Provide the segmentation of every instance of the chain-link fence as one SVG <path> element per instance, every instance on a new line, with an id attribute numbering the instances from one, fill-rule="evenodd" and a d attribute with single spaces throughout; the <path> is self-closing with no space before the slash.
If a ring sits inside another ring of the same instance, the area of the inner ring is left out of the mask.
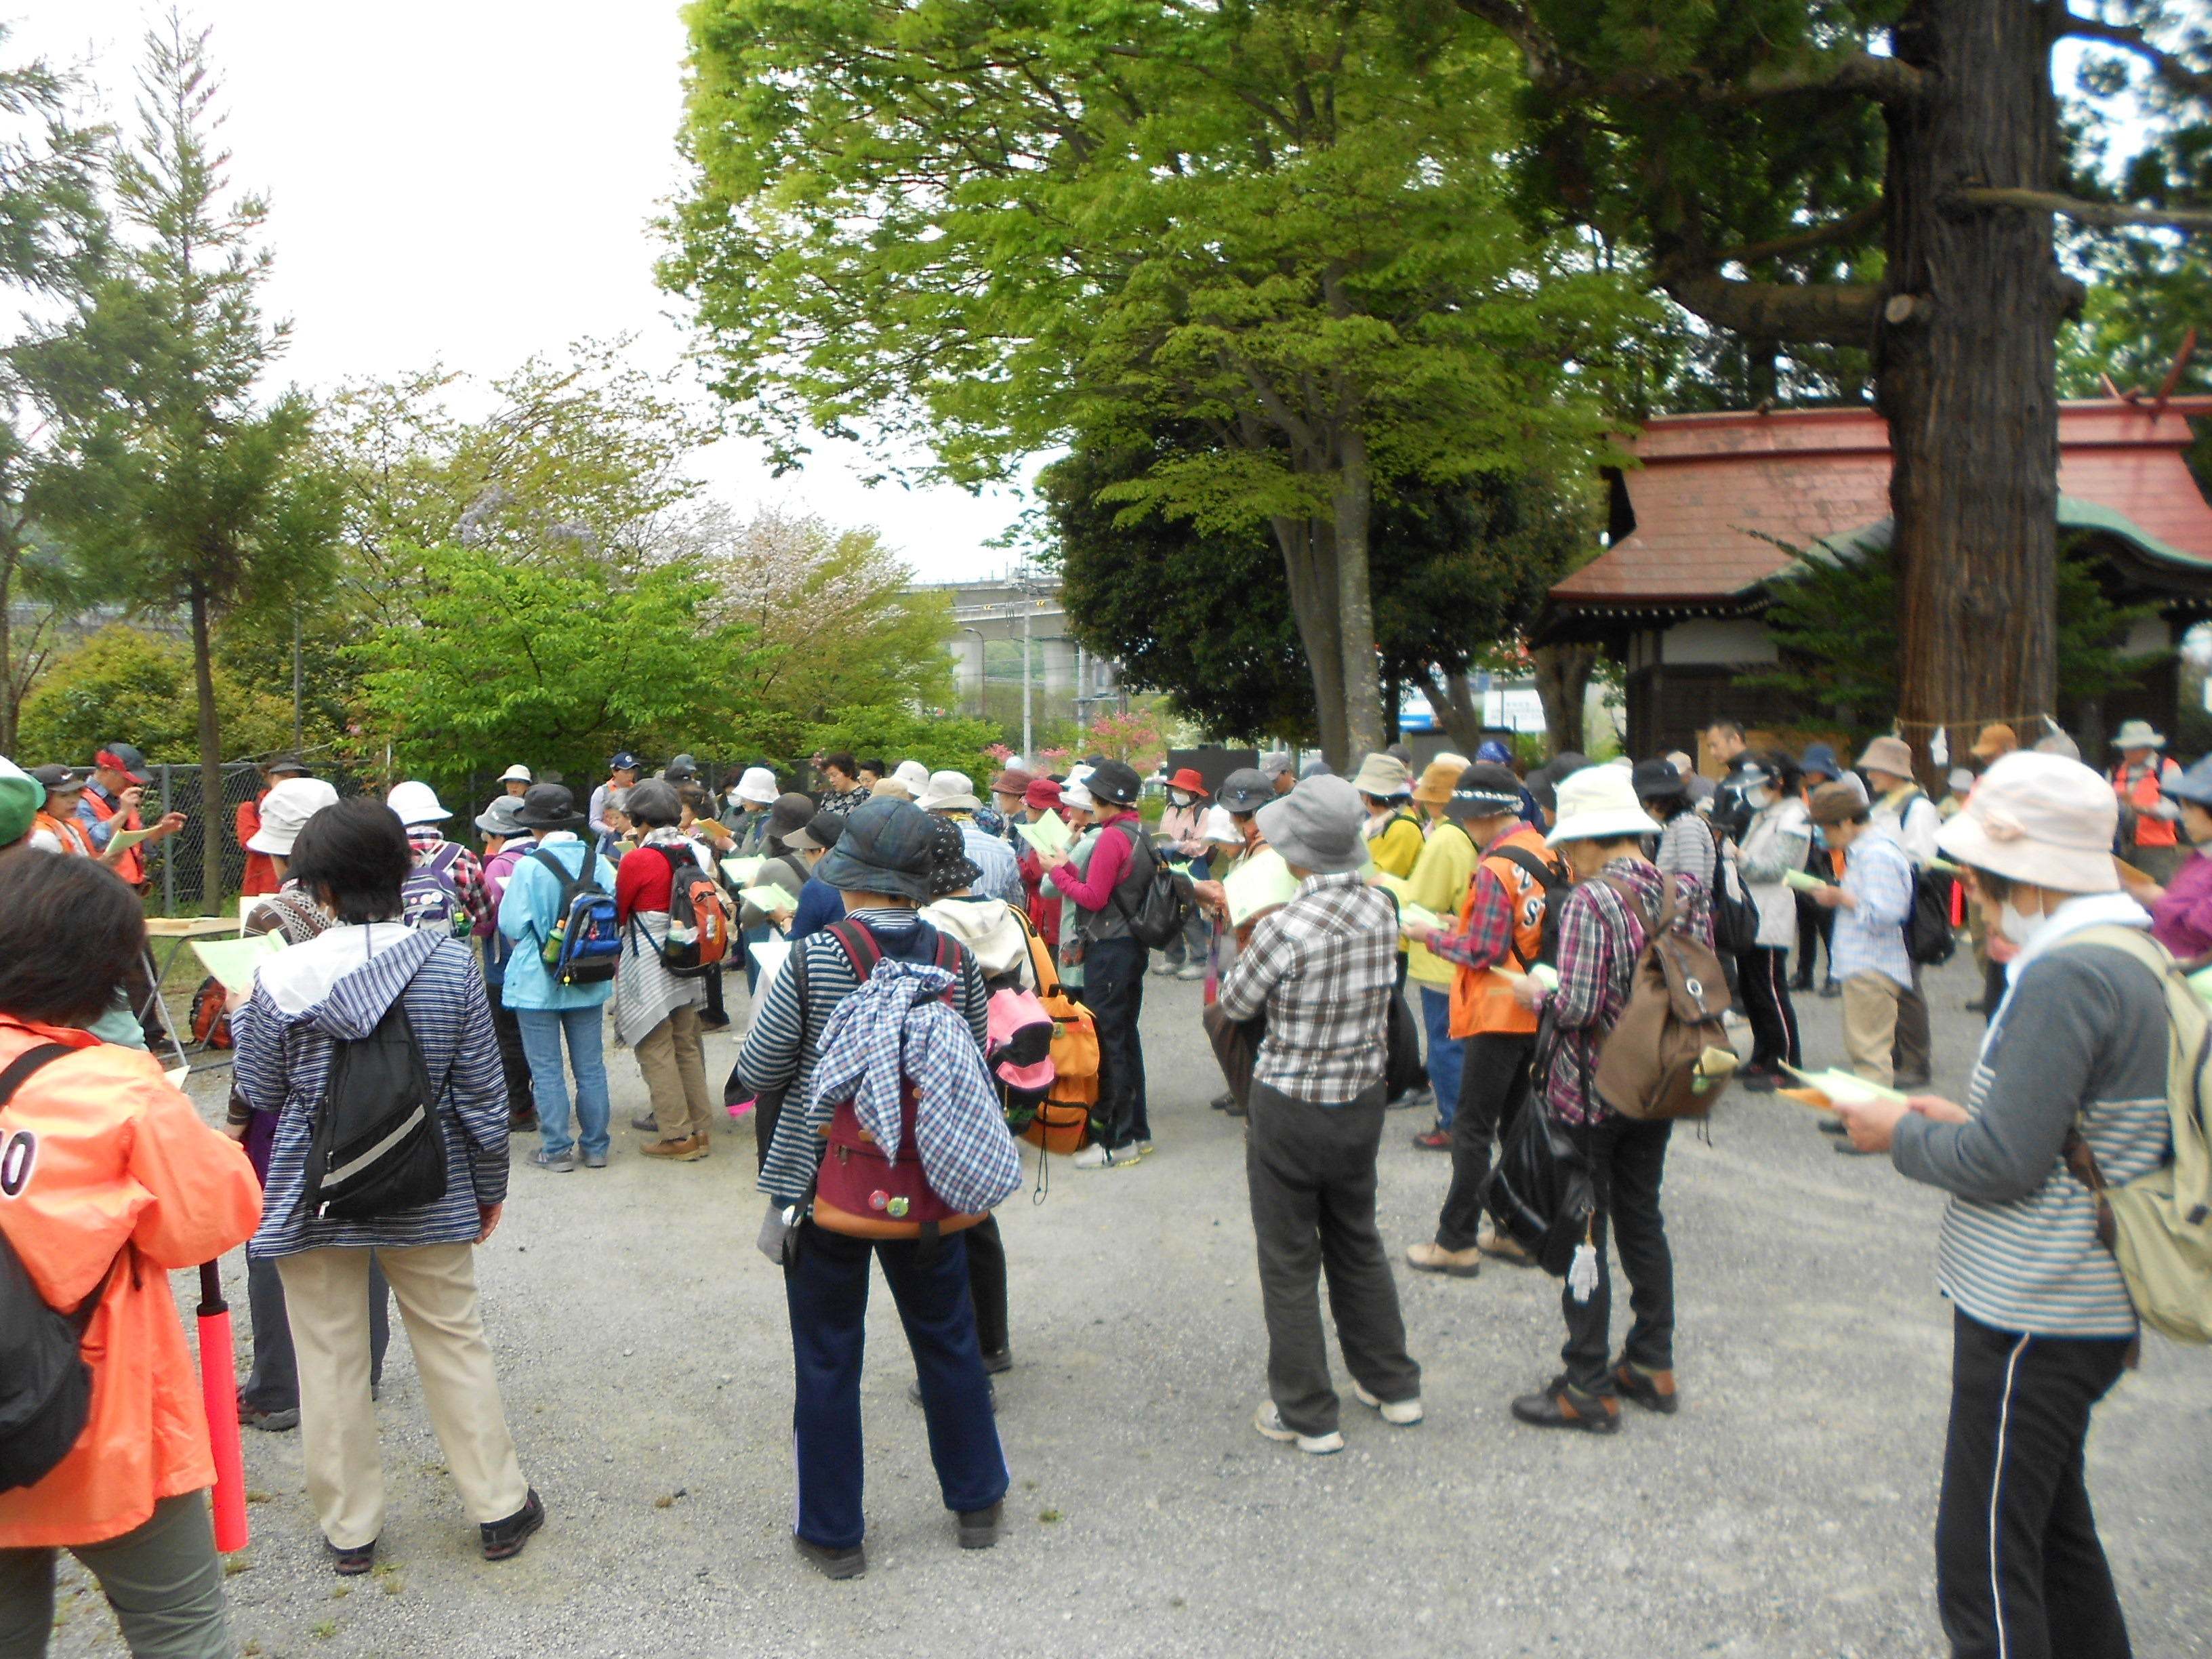
<path id="1" fill-rule="evenodd" d="M 254 763 L 238 762 L 223 764 L 222 799 L 213 811 L 203 810 L 202 773 L 198 764 L 151 764 L 141 805 L 141 821 L 149 824 L 173 810 L 186 815 L 184 829 L 147 848 L 146 872 L 151 884 L 150 897 L 162 915 L 221 915 L 232 905 L 243 881 L 245 853 L 235 833 L 238 806 L 256 798 L 264 784 Z M 204 837 L 216 833 L 222 848 L 222 891 L 210 896 L 203 892 Z M 331 783 L 342 798 L 361 793 L 366 785 L 350 770 L 325 764 L 315 767 L 316 775 Z"/>

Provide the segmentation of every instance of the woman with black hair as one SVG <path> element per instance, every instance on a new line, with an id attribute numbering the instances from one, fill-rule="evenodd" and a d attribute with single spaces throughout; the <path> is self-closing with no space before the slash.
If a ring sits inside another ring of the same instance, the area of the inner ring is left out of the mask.
<path id="1" fill-rule="evenodd" d="M 55 1551 L 67 1547 L 100 1581 L 133 1653 L 223 1659 L 235 1651 L 228 1632 L 222 1571 L 203 1494 L 216 1476 L 198 1376 L 178 1317 L 167 1273 L 211 1261 L 247 1238 L 258 1212 L 258 1183 L 242 1149 L 204 1123 L 148 1052 L 102 1042 L 82 1027 L 105 1012 L 145 946 L 141 901 L 112 872 L 89 860 L 25 851 L 0 860 L 0 1233 L 46 1306 L 78 1317 L 79 1356 L 92 1374 L 82 1426 L 56 1463 L 28 1484 L 0 1492 L 0 1653 L 43 1654 L 52 1626 Z M 14 1403 L 21 1378 L 3 1378 Z"/>
<path id="2" fill-rule="evenodd" d="M 368 1279 L 373 1249 L 402 1310 L 430 1421 L 489 1560 L 513 1557 L 544 1521 L 544 1507 L 523 1480 L 504 1416 L 477 1303 L 472 1249 L 489 1238 L 500 1218 L 508 1178 L 507 1090 L 483 987 L 468 945 L 440 930 L 409 928 L 398 919 L 414 856 L 397 816 L 371 797 L 327 806 L 302 826 L 292 853 L 292 875 L 336 921 L 328 930 L 267 960 L 252 996 L 234 1018 L 236 1082 L 253 1108 L 277 1115 L 262 1224 L 249 1249 L 253 1258 L 275 1260 L 283 1279 L 297 1361 L 305 1484 L 340 1576 L 368 1572 L 386 1515 L 371 1392 Z M 331 1219 L 307 1201 L 309 1147 L 340 1045 L 369 1038 L 396 1003 L 436 1094 L 434 1111 L 446 1178 L 441 1197 L 368 1220 Z"/>

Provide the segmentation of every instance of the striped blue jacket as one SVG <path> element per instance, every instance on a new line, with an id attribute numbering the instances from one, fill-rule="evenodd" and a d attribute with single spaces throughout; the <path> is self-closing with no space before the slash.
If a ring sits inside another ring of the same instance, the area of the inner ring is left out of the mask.
<path id="1" fill-rule="evenodd" d="M 261 968 L 252 997 L 234 1018 L 235 1085 L 254 1108 L 278 1116 L 259 1229 L 249 1245 L 249 1255 L 265 1260 L 322 1248 L 401 1248 L 473 1241 L 481 1231 L 480 1208 L 504 1201 L 509 1171 L 507 1091 L 484 986 L 465 943 L 386 922 L 368 927 L 342 926 L 282 952 Z M 446 1195 L 419 1208 L 371 1221 L 350 1222 L 313 1218 L 301 1205 L 314 1113 L 324 1090 L 336 1042 L 368 1036 L 395 999 L 401 999 L 438 1095 L 447 1177 Z"/>

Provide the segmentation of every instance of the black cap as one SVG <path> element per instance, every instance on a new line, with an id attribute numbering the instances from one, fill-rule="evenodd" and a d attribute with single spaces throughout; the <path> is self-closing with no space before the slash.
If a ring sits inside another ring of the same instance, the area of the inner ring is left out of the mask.
<path id="1" fill-rule="evenodd" d="M 584 823 L 583 816 L 576 811 L 572 793 L 566 787 L 556 784 L 537 784 L 526 792 L 520 811 L 514 815 L 517 824 L 533 830 L 575 830 Z"/>
<path id="2" fill-rule="evenodd" d="M 1478 762 L 1463 769 L 1443 807 L 1448 816 L 1461 821 L 1487 818 L 1519 811 L 1522 802 L 1522 783 L 1508 766 L 1489 762 Z"/>
<path id="3" fill-rule="evenodd" d="M 1217 803 L 1235 814 L 1249 814 L 1277 797 L 1272 780 L 1255 769 L 1243 768 L 1232 772 L 1224 781 L 1216 796 Z"/>
<path id="4" fill-rule="evenodd" d="M 795 831 L 804 829 L 815 817 L 817 810 L 812 799 L 803 793 L 793 792 L 780 795 L 771 807 L 768 833 L 781 842 Z"/>
<path id="5" fill-rule="evenodd" d="M 836 847 L 846 826 L 843 815 L 828 811 L 817 811 L 803 827 L 783 837 L 786 847 L 799 850 L 828 849 Z"/>
<path id="6" fill-rule="evenodd" d="M 1085 786 L 1096 799 L 1117 805 L 1133 805 L 1141 793 L 1142 781 L 1133 769 L 1121 761 L 1107 760 L 1098 763 L 1090 776 L 1085 780 Z"/>
<path id="7" fill-rule="evenodd" d="M 1680 774 L 1673 763 L 1662 758 L 1642 761 L 1635 764 L 1632 775 L 1633 790 L 1639 800 L 1660 799 L 1684 793 L 1686 790 Z"/>
<path id="8" fill-rule="evenodd" d="M 932 817 L 911 803 L 879 795 L 858 807 L 847 817 L 843 834 L 816 867 L 815 877 L 835 889 L 896 894 L 925 903 L 929 897 L 933 830 Z"/>
<path id="9" fill-rule="evenodd" d="M 58 764 L 48 764 L 33 769 L 30 774 L 50 793 L 58 791 L 81 789 L 92 775 L 91 769 L 73 768 Z"/>
<path id="10" fill-rule="evenodd" d="M 288 775 L 304 776 L 310 775 L 310 769 L 296 756 L 287 753 L 281 753 L 273 756 L 263 764 L 261 770 L 268 775 Z"/>

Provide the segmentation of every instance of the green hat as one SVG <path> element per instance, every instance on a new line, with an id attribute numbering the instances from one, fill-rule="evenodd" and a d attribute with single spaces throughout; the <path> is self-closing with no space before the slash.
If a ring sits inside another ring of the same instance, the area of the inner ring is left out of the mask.
<path id="1" fill-rule="evenodd" d="M 4 758 L 0 758 L 0 847 L 11 845 L 27 835 L 35 816 L 46 803 L 46 791 L 42 784 Z"/>

